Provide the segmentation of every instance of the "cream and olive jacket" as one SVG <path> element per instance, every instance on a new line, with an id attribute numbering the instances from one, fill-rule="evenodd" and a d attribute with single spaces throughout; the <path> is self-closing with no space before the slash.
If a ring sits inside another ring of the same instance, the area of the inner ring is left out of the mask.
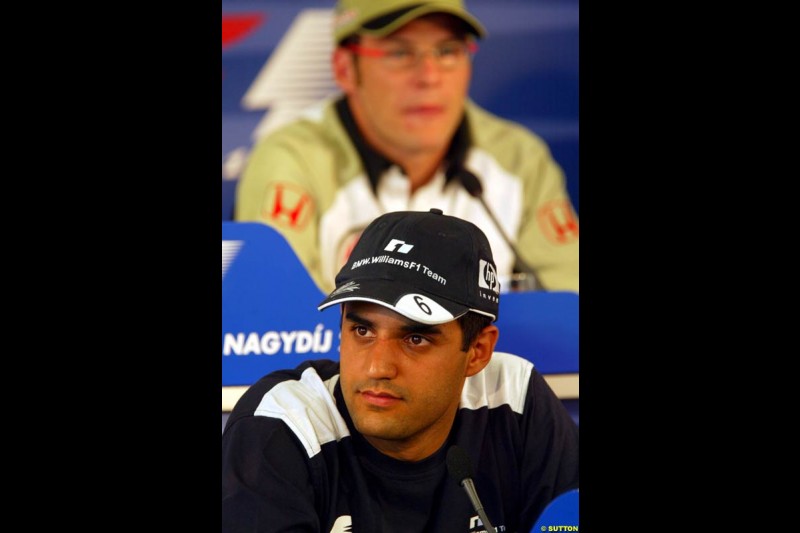
<path id="1" fill-rule="evenodd" d="M 567 192 L 563 172 L 542 139 L 520 125 L 497 117 L 468 100 L 464 119 L 455 134 L 446 159 L 432 180 L 410 196 L 410 185 L 401 168 L 367 146 L 357 128 L 345 100 L 340 96 L 322 102 L 291 122 L 261 138 L 253 148 L 237 187 L 234 220 L 239 221 L 258 221 L 273 227 L 285 237 L 318 286 L 325 294 L 334 289 L 334 278 L 362 231 L 375 217 L 390 211 L 440 209 L 446 214 L 472 221 L 484 231 L 492 247 L 503 292 L 507 291 L 515 261 L 513 252 L 481 202 L 467 191 L 461 177 L 466 173 L 476 176 L 481 185 L 485 202 L 518 251 L 522 260 L 534 270 L 540 289 L 579 292 L 578 219 Z"/>

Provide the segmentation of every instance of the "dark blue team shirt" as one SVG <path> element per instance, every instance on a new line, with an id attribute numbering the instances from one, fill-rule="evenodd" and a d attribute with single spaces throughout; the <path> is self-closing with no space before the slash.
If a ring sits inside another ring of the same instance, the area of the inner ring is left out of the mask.
<path id="1" fill-rule="evenodd" d="M 397 532 L 476 533 L 485 531 L 463 488 L 447 475 L 446 452 L 454 443 L 464 449 L 472 461 L 475 485 L 487 515 L 498 531 L 528 533 L 547 503 L 560 494 L 578 486 L 578 429 L 567 410 L 528 360 L 496 351 L 489 365 L 478 374 L 467 379 L 455 423 L 446 444 L 428 459 L 413 463 L 397 460 L 380 453 L 356 432 L 344 403 L 338 380 L 339 362 L 327 360 L 307 361 L 295 369 L 270 373 L 249 388 L 233 409 L 222 436 L 222 533 L 256 532 L 389 533 Z"/>

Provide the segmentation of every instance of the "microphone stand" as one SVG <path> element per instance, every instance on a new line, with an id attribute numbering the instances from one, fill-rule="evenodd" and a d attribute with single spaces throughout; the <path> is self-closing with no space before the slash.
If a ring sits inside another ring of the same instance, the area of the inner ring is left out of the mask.
<path id="1" fill-rule="evenodd" d="M 533 287 L 522 287 L 526 290 L 539 290 L 543 289 L 542 285 L 535 272 L 521 257 L 511 240 L 506 234 L 502 226 L 496 218 L 493 212 L 483 198 L 483 189 L 481 184 L 477 177 L 463 166 L 458 172 L 458 177 L 467 192 L 479 201 L 506 243 L 513 252 L 515 260 L 513 270 L 511 283 L 513 288 L 519 290 L 520 285 L 527 284 L 527 278 L 529 275 L 533 283 Z"/>

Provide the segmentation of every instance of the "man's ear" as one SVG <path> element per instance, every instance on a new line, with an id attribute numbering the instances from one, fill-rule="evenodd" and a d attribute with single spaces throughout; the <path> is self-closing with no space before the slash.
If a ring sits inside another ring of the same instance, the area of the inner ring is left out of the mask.
<path id="1" fill-rule="evenodd" d="M 353 54 L 341 47 L 336 47 L 333 53 L 332 60 L 332 67 L 334 78 L 336 82 L 345 94 L 350 94 L 355 90 L 357 79 L 356 66 L 354 60 Z"/>
<path id="2" fill-rule="evenodd" d="M 474 375 L 481 371 L 489 362 L 494 351 L 495 346 L 499 337 L 499 329 L 494 325 L 489 325 L 482 330 L 477 336 L 475 340 L 468 350 L 468 358 L 466 372 L 467 377 Z"/>

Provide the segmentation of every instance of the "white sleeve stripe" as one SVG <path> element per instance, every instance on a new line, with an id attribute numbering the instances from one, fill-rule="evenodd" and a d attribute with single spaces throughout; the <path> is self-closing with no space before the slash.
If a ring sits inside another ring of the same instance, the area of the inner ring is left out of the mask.
<path id="1" fill-rule="evenodd" d="M 323 444 L 339 440 L 350 435 L 349 431 L 335 404 L 332 392 L 339 376 L 335 376 L 324 382 L 312 367 L 302 373 L 300 380 L 289 380 L 278 384 L 265 394 L 255 411 L 255 416 L 264 416 L 283 420 L 303 445 L 308 456 L 312 457 L 320 452 Z M 533 363 L 518 356 L 495 351 L 489 364 L 479 373 L 466 379 L 459 408 L 476 409 L 483 407 L 494 408 L 507 404 L 516 413 L 522 413 Z"/>
<path id="2" fill-rule="evenodd" d="M 530 378 L 534 365 L 529 361 L 518 356 L 502 352 L 494 352 L 491 361 L 482 371 L 466 380 L 459 407 L 474 410 L 483 407 L 494 408 L 504 405 L 509 405 L 514 412 L 522 414 Z"/>
<path id="3" fill-rule="evenodd" d="M 302 374 L 300 380 L 291 380 L 280 383 L 267 392 L 254 412 L 255 416 L 264 416 L 283 420 L 302 443 L 308 456 L 312 457 L 320 452 L 323 444 L 341 439 L 350 435 L 344 420 L 338 412 L 332 393 L 338 375 L 324 383 L 313 368 L 308 368 Z"/>

